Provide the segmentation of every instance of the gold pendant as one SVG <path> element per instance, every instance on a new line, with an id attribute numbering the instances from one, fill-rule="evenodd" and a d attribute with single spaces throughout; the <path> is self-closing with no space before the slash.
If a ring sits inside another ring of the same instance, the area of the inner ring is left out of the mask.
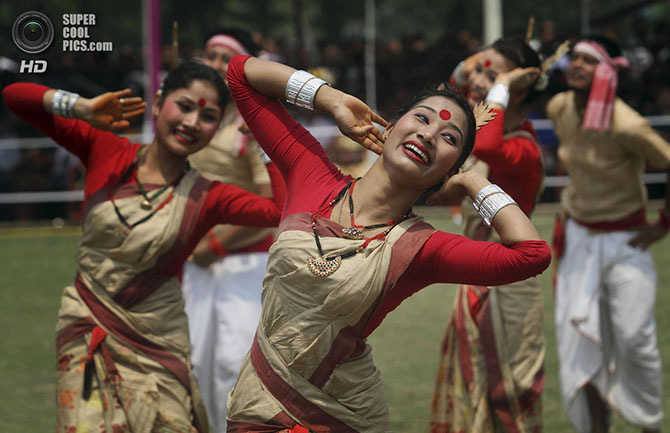
<path id="1" fill-rule="evenodd" d="M 308 267 L 312 273 L 318 276 L 326 277 L 332 275 L 340 266 L 342 260 L 340 256 L 336 256 L 334 259 L 328 260 L 322 258 L 321 260 L 308 257 L 307 261 Z"/>
<path id="2" fill-rule="evenodd" d="M 345 238 L 350 239 L 359 240 L 364 238 L 364 236 L 362 232 L 356 228 L 354 227 L 347 227 L 342 229 L 342 233 Z"/>
<path id="3" fill-rule="evenodd" d="M 141 202 L 141 208 L 145 210 L 151 210 L 153 206 L 149 200 L 146 199 Z"/>

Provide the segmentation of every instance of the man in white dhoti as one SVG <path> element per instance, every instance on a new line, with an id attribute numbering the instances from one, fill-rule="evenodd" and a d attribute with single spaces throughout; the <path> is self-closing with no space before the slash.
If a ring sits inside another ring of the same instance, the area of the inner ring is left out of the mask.
<path id="1" fill-rule="evenodd" d="M 643 117 L 615 96 L 617 81 L 616 66 L 625 66 L 625 60 L 619 56 L 618 48 L 607 39 L 594 38 L 578 42 L 573 48 L 567 75 L 570 91 L 556 95 L 547 105 L 547 112 L 554 124 L 560 143 L 558 154 L 570 177 L 570 183 L 562 193 L 563 218 L 559 219 L 555 236 L 556 251 L 562 256 L 558 270 L 556 292 L 556 321 L 562 396 L 571 421 L 579 432 L 604 432 L 608 429 L 612 410 L 616 410 L 626 421 L 648 432 L 658 431 L 663 414 L 662 409 L 661 361 L 657 345 L 654 313 L 656 275 L 652 259 L 647 247 L 667 234 L 670 221 L 667 200 L 658 221 L 649 224 L 646 219 L 647 194 L 642 179 L 646 162 L 667 169 L 670 164 L 670 145 L 657 134 Z"/>
<path id="2" fill-rule="evenodd" d="M 236 382 L 240 367 L 254 337 L 261 310 L 261 290 L 268 259 L 268 249 L 273 240 L 273 230 L 229 225 L 220 225 L 213 228 L 194 250 L 192 260 L 184 265 L 183 289 L 186 312 L 188 316 L 192 349 L 191 357 L 195 374 L 200 386 L 212 429 L 218 433 L 226 432 L 226 402 L 228 394 Z M 207 178 L 236 185 L 246 190 L 268 196 L 269 178 L 259 146 L 250 134 L 244 132 L 243 121 L 234 104 L 230 103 L 224 115 L 220 128 L 208 147 L 190 157 L 191 164 Z M 221 28 L 211 31 L 205 42 L 203 63 L 213 68 L 225 78 L 228 63 L 235 54 L 256 54 L 257 48 L 246 30 Z"/>

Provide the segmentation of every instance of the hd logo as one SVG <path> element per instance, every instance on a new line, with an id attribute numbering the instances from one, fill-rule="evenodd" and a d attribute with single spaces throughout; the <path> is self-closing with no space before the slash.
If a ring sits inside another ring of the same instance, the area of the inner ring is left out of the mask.
<path id="1" fill-rule="evenodd" d="M 47 69 L 47 60 L 21 60 L 19 73 L 44 73 Z"/>
<path id="2" fill-rule="evenodd" d="M 54 28 L 52 22 L 45 14 L 35 11 L 30 11 L 22 14 L 14 21 L 12 28 L 12 35 L 15 45 L 22 51 L 28 54 L 37 54 L 42 52 L 50 46 L 54 38 Z M 46 60 L 21 60 L 19 73 L 44 73 L 47 69 L 47 64 Z"/>

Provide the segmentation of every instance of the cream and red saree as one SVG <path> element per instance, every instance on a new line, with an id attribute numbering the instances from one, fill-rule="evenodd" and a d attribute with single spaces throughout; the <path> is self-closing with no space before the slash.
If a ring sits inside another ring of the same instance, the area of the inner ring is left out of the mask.
<path id="1" fill-rule="evenodd" d="M 169 193 L 174 195 L 167 205 L 145 222 L 129 229 L 122 225 L 105 189 L 89 197 L 85 211 L 84 231 L 77 255 L 78 270 L 74 285 L 64 289 L 57 327 L 58 375 L 58 432 L 102 432 L 113 433 L 186 432 L 208 432 L 205 410 L 189 364 L 189 350 L 188 329 L 179 282 L 171 265 L 191 236 L 210 183 L 191 169 L 176 186 L 164 191 L 157 201 L 162 201 Z M 144 197 L 137 195 L 134 183 L 118 186 L 114 196 L 117 209 L 130 222 L 135 222 L 148 214 L 139 206 Z"/>
<path id="2" fill-rule="evenodd" d="M 542 416 L 541 395 L 544 383 L 544 367 L 545 341 L 542 324 L 543 303 L 539 283 L 535 277 L 524 281 L 497 287 L 461 286 L 455 299 L 445 337 L 442 345 L 439 369 L 431 405 L 430 431 L 434 433 L 469 432 L 491 433 L 496 432 L 540 432 L 542 428 Z M 462 203 L 464 232 L 467 237 L 477 240 L 489 239 L 500 242 L 496 234 L 487 227 L 468 199 Z M 471 157 L 467 168 L 488 177 L 488 165 Z M 505 136 L 521 135 L 526 131 L 517 131 Z M 542 185 L 536 193 L 536 202 L 542 190 Z M 524 137 L 531 139 L 530 133 Z"/>
<path id="3" fill-rule="evenodd" d="M 374 241 L 360 253 L 342 260 L 340 268 L 329 277 L 317 276 L 308 269 L 307 260 L 316 250 L 309 214 L 298 213 L 288 217 L 281 223 L 277 240 L 271 248 L 267 274 L 264 282 L 263 309 L 256 337 L 250 352 L 242 367 L 238 381 L 228 401 L 229 419 L 228 432 L 299 431 L 330 432 L 379 432 L 388 430 L 388 408 L 380 374 L 373 362 L 371 349 L 359 335 L 365 324 L 434 230 L 419 218 L 404 221 L 392 230 L 384 241 Z M 340 254 L 357 247 L 363 242 L 338 237 L 342 227 L 328 220 L 320 219 L 318 228 L 325 255 Z"/>

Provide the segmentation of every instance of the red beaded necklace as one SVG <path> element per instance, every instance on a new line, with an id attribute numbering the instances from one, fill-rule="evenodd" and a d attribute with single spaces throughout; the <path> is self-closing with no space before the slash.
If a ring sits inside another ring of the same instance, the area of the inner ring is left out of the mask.
<path id="1" fill-rule="evenodd" d="M 397 219 L 383 223 L 364 226 L 354 224 L 354 215 L 353 200 L 351 196 L 356 179 L 346 185 L 334 199 L 324 205 L 316 211 L 312 213 L 311 219 L 311 223 L 315 241 L 320 256 L 319 260 L 309 256 L 307 261 L 310 271 L 316 275 L 326 277 L 332 275 L 340 267 L 342 259 L 350 257 L 360 252 L 368 246 L 373 240 L 382 239 L 398 224 L 413 215 L 411 208 L 404 215 Z M 326 256 L 323 251 L 318 234 L 316 224 L 317 217 L 324 216 L 347 192 L 349 191 L 349 201 L 350 215 L 352 227 L 347 227 L 342 229 L 343 236 L 348 239 L 357 240 L 364 239 L 364 235 L 359 229 L 370 229 L 388 226 L 387 229 L 372 237 L 368 238 L 358 247 L 348 252 L 333 256 Z"/>
<path id="2" fill-rule="evenodd" d="M 384 223 L 379 223 L 365 226 L 356 224 L 354 218 L 354 208 L 353 197 L 354 187 L 358 179 L 355 179 L 350 183 L 348 200 L 350 217 L 350 221 L 351 227 L 342 228 L 343 236 L 349 239 L 363 239 L 364 235 L 360 229 L 374 229 L 388 226 L 392 226 L 408 218 L 412 211 L 411 207 L 407 212 L 397 219 L 388 221 Z"/>

